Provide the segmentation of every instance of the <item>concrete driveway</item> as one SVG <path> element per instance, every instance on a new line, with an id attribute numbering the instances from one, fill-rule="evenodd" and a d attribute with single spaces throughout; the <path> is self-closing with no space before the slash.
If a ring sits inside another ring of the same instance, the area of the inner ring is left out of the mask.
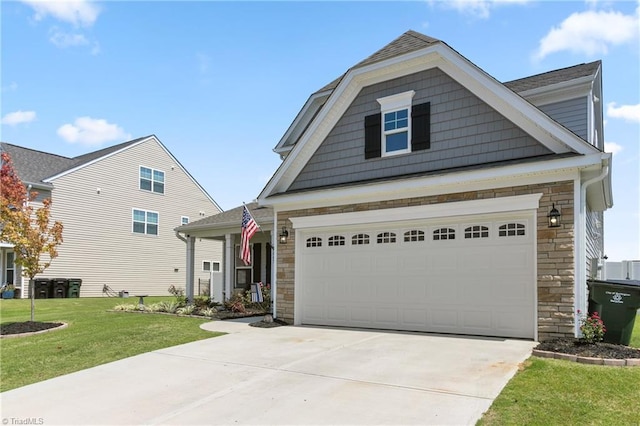
<path id="1" fill-rule="evenodd" d="M 457 337 L 427 334 L 303 327 L 254 328 L 243 322 L 216 321 L 203 325 L 206 330 L 225 331 L 228 335 L 151 352 L 2 393 L 2 424 L 27 424 L 23 419 L 31 419 L 32 424 L 54 425 L 124 424 L 227 425 L 247 424 L 260 425 L 335 425 L 474 424 L 517 370 L 518 364 L 530 355 L 534 342 L 508 339 Z"/>

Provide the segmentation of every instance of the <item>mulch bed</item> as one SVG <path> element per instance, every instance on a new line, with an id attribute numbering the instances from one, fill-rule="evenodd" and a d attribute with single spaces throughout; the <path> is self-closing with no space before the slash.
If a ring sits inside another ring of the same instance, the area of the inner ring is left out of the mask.
<path id="1" fill-rule="evenodd" d="M 287 326 L 288 324 L 284 321 L 276 318 L 271 321 L 267 321 L 263 320 L 248 324 L 253 327 L 264 328 L 271 328 L 283 326 Z"/>
<path id="2" fill-rule="evenodd" d="M 634 348 L 627 346 L 602 342 L 590 344 L 575 338 L 558 338 L 540 343 L 534 348 L 543 351 L 555 352 L 586 357 L 617 359 L 640 358 L 640 349 Z"/>
<path id="3" fill-rule="evenodd" d="M 25 322 L 7 323 L 0 325 L 0 335 L 7 335 L 27 333 L 37 332 L 59 327 L 63 325 L 63 323 L 53 323 L 30 321 Z"/>

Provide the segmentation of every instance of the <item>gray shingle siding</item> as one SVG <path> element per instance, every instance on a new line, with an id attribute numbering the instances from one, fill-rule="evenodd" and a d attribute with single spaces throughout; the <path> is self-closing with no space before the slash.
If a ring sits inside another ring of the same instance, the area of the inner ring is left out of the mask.
<path id="1" fill-rule="evenodd" d="M 583 139 L 588 140 L 588 125 L 587 121 L 588 111 L 588 101 L 587 96 L 559 102 L 540 106 L 538 108 L 559 123 L 563 125 Z"/>
<path id="2" fill-rule="evenodd" d="M 438 69 L 431 69 L 364 88 L 356 98 L 288 190 L 295 190 L 446 169 L 549 154 L 549 150 L 532 138 L 447 75 Z M 431 101 L 431 149 L 398 156 L 364 160 L 364 116 L 380 112 L 380 107 L 376 99 L 414 89 L 413 105 Z"/>

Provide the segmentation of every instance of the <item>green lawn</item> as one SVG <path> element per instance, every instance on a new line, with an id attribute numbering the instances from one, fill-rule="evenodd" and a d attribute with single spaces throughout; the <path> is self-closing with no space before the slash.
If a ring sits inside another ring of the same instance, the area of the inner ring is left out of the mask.
<path id="1" fill-rule="evenodd" d="M 559 360 L 531 357 L 505 388 L 478 424 L 487 425 L 640 425 L 640 367 L 625 367 L 593 366 Z M 635 322 L 630 346 L 640 347 L 640 315 Z"/>
<path id="2" fill-rule="evenodd" d="M 69 326 L 65 329 L 26 337 L 0 339 L 0 392 L 116 360 L 162 348 L 212 337 L 220 335 L 199 329 L 199 325 L 207 321 L 203 319 L 163 315 L 111 312 L 107 311 L 120 303 L 137 303 L 137 299 L 101 298 L 82 298 L 78 299 L 36 299 L 35 320 L 45 322 L 65 322 Z M 30 301 L 26 299 L 0 300 L 0 322 L 5 323 L 28 321 L 30 317 Z M 174 299 L 170 297 L 147 297 L 144 304 Z"/>

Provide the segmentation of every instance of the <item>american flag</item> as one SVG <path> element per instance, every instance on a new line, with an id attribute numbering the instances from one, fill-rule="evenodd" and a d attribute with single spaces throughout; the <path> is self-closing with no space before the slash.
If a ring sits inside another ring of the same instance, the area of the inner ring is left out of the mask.
<path id="1" fill-rule="evenodd" d="M 243 209 L 241 229 L 241 259 L 247 266 L 251 264 L 251 260 L 250 245 L 249 241 L 259 228 L 259 227 L 249 212 L 246 206 L 244 206 Z"/>

